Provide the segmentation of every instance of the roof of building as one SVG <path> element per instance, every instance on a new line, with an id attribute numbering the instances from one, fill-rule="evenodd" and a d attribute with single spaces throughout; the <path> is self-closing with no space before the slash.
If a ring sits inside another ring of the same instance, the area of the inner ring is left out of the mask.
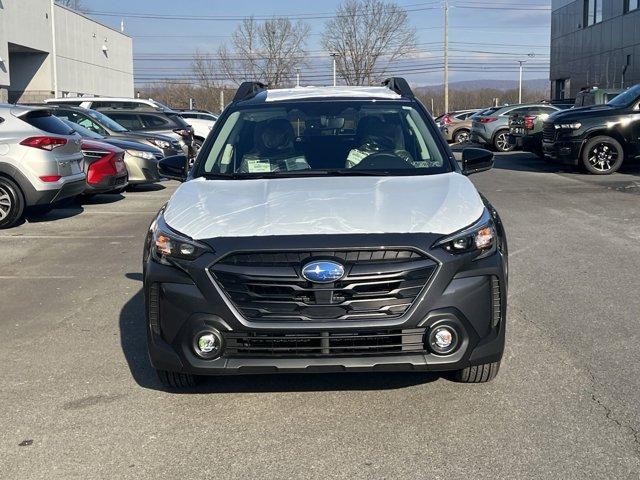
<path id="1" fill-rule="evenodd" d="M 390 99 L 394 100 L 403 98 L 399 94 L 386 87 L 380 86 L 369 87 L 355 86 L 339 86 L 335 87 L 331 86 L 323 87 L 307 86 L 309 87 L 300 87 L 268 90 L 260 92 L 254 97 L 259 101 L 272 102 L 319 98 L 352 98 L 375 99 Z"/>

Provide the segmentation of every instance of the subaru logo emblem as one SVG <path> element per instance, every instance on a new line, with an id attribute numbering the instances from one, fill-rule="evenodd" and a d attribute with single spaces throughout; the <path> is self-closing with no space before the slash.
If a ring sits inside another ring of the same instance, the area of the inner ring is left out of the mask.
<path id="1" fill-rule="evenodd" d="M 309 281 L 316 283 L 329 283 L 334 282 L 342 278 L 345 272 L 343 265 L 332 261 L 313 261 L 304 265 L 302 272 L 302 276 Z"/>

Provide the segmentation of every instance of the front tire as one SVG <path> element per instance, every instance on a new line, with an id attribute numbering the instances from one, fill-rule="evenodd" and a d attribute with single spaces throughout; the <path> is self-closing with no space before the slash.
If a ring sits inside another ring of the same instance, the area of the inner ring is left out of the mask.
<path id="1" fill-rule="evenodd" d="M 172 372 L 163 370 L 156 370 L 158 376 L 163 386 L 167 388 L 178 390 L 192 388 L 196 386 L 197 382 L 197 378 L 195 375 L 176 372 Z"/>
<path id="2" fill-rule="evenodd" d="M 453 374 L 453 379 L 458 382 L 463 383 L 485 383 L 493 380 L 498 373 L 500 366 L 500 361 L 496 362 L 471 366 L 461 370 L 457 371 Z"/>
<path id="3" fill-rule="evenodd" d="M 4 177 L 0 177 L 0 229 L 9 228 L 13 226 L 21 219 L 24 212 L 25 202 L 22 193 L 17 185 L 11 180 Z"/>
<path id="4" fill-rule="evenodd" d="M 493 145 L 496 151 L 501 152 L 509 152 L 514 150 L 515 146 L 509 142 L 508 135 L 509 137 L 509 130 L 502 130 L 498 131 L 494 137 Z"/>
<path id="5" fill-rule="evenodd" d="M 621 166 L 624 160 L 624 151 L 622 146 L 618 141 L 611 137 L 605 136 L 598 136 L 589 140 L 585 146 L 582 153 L 582 164 L 589 173 L 597 175 L 608 175 L 616 172 Z"/>

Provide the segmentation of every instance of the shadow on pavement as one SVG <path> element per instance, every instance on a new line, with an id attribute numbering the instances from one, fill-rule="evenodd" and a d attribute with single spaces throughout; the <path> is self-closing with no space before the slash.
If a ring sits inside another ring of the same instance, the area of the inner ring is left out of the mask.
<path id="1" fill-rule="evenodd" d="M 131 185 L 127 186 L 127 191 L 132 192 L 147 192 L 160 191 L 165 189 L 166 187 L 158 182 L 153 184 Z"/>
<path id="2" fill-rule="evenodd" d="M 25 220 L 29 223 L 42 223 L 70 218 L 80 214 L 85 210 L 82 206 L 76 203 L 66 204 L 57 206 L 49 212 L 30 211 L 28 208 L 25 212 Z"/>
<path id="3" fill-rule="evenodd" d="M 122 200 L 126 197 L 120 194 L 98 194 L 91 196 L 80 196 L 76 197 L 76 202 L 79 204 L 96 205 L 105 204 L 109 204 L 117 202 Z"/>
<path id="4" fill-rule="evenodd" d="M 427 373 L 373 373 L 335 373 L 325 374 L 319 373 L 250 375 L 203 377 L 198 387 L 174 392 L 187 394 L 200 393 L 243 393 L 290 392 L 380 390 L 395 389 L 424 384 L 437 380 L 438 376 Z M 141 288 L 122 308 L 119 321 L 121 346 L 133 378 L 141 387 L 156 390 L 166 391 L 160 383 L 149 361 L 146 340 L 146 329 L 144 317 L 144 307 L 143 292 Z M 141 281 L 141 274 L 129 273 L 126 278 Z"/>

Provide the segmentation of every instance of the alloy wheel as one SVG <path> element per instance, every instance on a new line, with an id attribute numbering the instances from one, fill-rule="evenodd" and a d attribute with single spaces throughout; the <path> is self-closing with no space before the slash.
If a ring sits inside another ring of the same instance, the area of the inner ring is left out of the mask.
<path id="1" fill-rule="evenodd" d="M 13 206 L 12 200 L 10 196 L 8 191 L 1 186 L 0 187 L 0 221 L 4 220 L 10 213 Z"/>
<path id="2" fill-rule="evenodd" d="M 464 143 L 469 141 L 470 137 L 470 133 L 466 131 L 462 131 L 457 133 L 455 137 L 456 143 Z"/>
<path id="3" fill-rule="evenodd" d="M 607 142 L 600 142 L 596 144 L 589 150 L 588 159 L 589 164 L 596 170 L 600 172 L 606 172 L 612 169 L 618 158 L 618 152 L 615 146 Z"/>
<path id="4" fill-rule="evenodd" d="M 506 152 L 511 150 L 512 148 L 508 141 L 508 134 L 505 132 L 500 132 L 496 137 L 495 141 L 495 145 L 498 150 L 502 152 Z"/>

